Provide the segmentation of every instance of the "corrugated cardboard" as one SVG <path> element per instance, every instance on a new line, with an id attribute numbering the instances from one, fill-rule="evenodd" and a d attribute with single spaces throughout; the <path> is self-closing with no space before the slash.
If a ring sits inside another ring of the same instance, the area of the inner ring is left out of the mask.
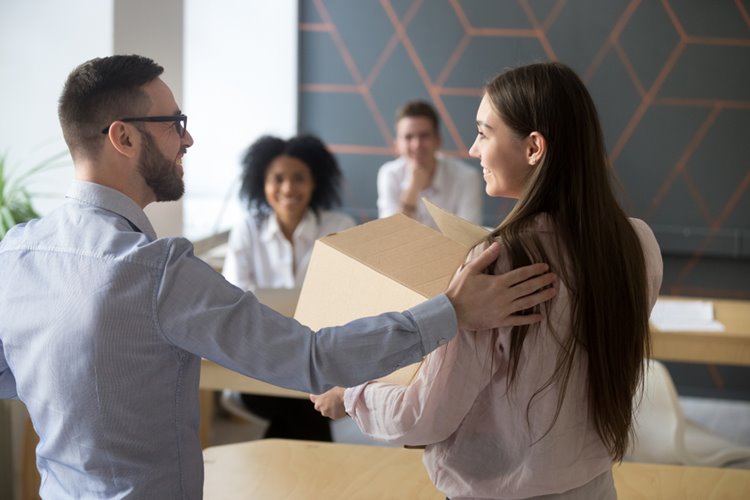
<path id="1" fill-rule="evenodd" d="M 426 201 L 438 224 L 450 237 L 401 214 L 377 220 L 319 239 L 315 244 L 295 312 L 296 319 L 314 329 L 344 324 L 355 319 L 391 311 L 405 310 L 445 291 L 455 271 L 464 261 L 470 248 L 487 235 L 487 230 L 445 212 Z"/>
<path id="2" fill-rule="evenodd" d="M 444 291 L 455 271 L 464 261 L 470 248 L 488 234 L 486 230 L 445 212 L 432 205 L 438 225 L 453 237 L 448 237 L 401 214 L 377 220 L 319 239 L 315 244 L 294 317 L 314 329 L 342 324 L 361 317 L 409 308 Z"/>
<path id="3" fill-rule="evenodd" d="M 465 246 L 470 249 L 483 240 L 489 235 L 490 231 L 484 227 L 476 225 L 462 218 L 448 212 L 444 210 L 432 203 L 427 198 L 421 198 L 431 216 L 443 235 Z"/>

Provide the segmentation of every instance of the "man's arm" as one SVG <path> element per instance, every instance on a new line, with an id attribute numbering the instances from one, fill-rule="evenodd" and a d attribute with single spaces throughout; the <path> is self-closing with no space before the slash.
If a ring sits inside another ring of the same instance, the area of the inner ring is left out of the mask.
<path id="1" fill-rule="evenodd" d="M 516 315 L 515 313 L 531 308 L 552 298 L 558 293 L 555 287 L 543 288 L 555 283 L 557 277 L 548 271 L 548 264 L 534 264 L 513 270 L 498 276 L 482 274 L 484 270 L 496 260 L 500 251 L 500 245 L 495 242 L 470 262 L 454 277 L 446 291 L 446 295 L 454 306 L 459 326 L 463 328 L 475 330 L 536 323 L 542 320 L 541 314 Z"/>
<path id="2" fill-rule="evenodd" d="M 163 336 L 174 345 L 246 375 L 278 385 L 307 392 L 320 393 L 335 385 L 352 386 L 381 377 L 401 367 L 421 360 L 424 355 L 453 338 L 459 325 L 468 328 L 503 325 L 518 320 L 509 318 L 511 314 L 540 302 L 549 295 L 547 291 L 521 299 L 518 291 L 534 286 L 543 286 L 548 280 L 536 278 L 537 285 L 519 285 L 509 292 L 506 288 L 526 275 L 534 275 L 539 272 L 518 270 L 510 278 L 481 275 L 484 268 L 496 259 L 499 249 L 493 245 L 458 273 L 447 291 L 402 313 L 394 312 L 357 320 L 342 326 L 322 329 L 316 332 L 260 304 L 255 296 L 231 285 L 204 263 L 192 256 L 192 248 L 186 240 L 176 239 L 171 245 L 152 308 L 158 315 L 155 322 Z M 523 316 L 520 320 L 529 323 L 540 318 Z M 495 294 L 506 298 L 501 300 Z"/>

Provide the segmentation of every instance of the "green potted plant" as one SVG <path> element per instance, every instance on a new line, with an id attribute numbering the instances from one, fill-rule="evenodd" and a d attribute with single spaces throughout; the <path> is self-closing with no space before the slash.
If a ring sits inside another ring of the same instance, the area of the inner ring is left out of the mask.
<path id="1" fill-rule="evenodd" d="M 39 216 L 32 204 L 32 195 L 27 186 L 33 177 L 46 170 L 66 164 L 61 159 L 66 156 L 68 152 L 62 152 L 46 159 L 24 172 L 14 176 L 9 171 L 5 155 L 0 156 L 0 241 L 10 228 L 19 223 L 28 221 Z"/>

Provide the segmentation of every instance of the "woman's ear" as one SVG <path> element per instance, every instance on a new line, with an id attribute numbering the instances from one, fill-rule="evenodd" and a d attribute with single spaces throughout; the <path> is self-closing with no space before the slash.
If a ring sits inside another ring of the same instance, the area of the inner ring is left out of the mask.
<path id="1" fill-rule="evenodd" d="M 534 130 L 527 138 L 527 158 L 529 165 L 534 166 L 540 163 L 546 153 L 547 147 L 547 142 L 545 137 L 540 133 Z"/>
<path id="2" fill-rule="evenodd" d="M 108 132 L 108 140 L 117 152 L 129 158 L 135 158 L 138 154 L 138 145 L 140 138 L 134 134 L 135 127 L 129 126 L 120 121 L 114 121 L 111 125 Z"/>

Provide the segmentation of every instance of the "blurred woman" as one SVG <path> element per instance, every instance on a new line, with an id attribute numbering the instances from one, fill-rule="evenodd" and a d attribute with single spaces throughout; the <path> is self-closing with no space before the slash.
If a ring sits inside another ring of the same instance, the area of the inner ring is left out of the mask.
<path id="1" fill-rule="evenodd" d="M 248 209 L 247 215 L 231 230 L 223 272 L 228 281 L 246 290 L 274 288 L 299 288 L 302 284 L 309 262 L 314 242 L 319 238 L 355 226 L 354 220 L 346 214 L 330 210 L 340 205 L 339 189 L 341 173 L 335 158 L 318 138 L 308 135 L 300 135 L 287 140 L 269 136 L 262 137 L 250 146 L 243 159 L 243 169 L 240 195 Z M 256 415 L 271 421 L 264 437 L 272 437 L 331 441 L 330 421 L 318 414 L 308 400 L 241 394 L 231 391 L 223 391 L 222 406 L 234 414 L 253 421 Z"/>
<path id="2" fill-rule="evenodd" d="M 246 290 L 255 290 L 259 288 L 296 288 L 301 286 L 309 261 L 314 241 L 320 237 L 352 227 L 355 221 L 347 215 L 330 209 L 340 206 L 339 187 L 342 176 L 335 158 L 318 138 L 308 135 L 302 135 L 286 140 L 269 136 L 262 137 L 250 146 L 243 160 L 243 171 L 240 195 L 248 209 L 247 215 L 231 230 L 223 272 L 228 281 Z"/>

